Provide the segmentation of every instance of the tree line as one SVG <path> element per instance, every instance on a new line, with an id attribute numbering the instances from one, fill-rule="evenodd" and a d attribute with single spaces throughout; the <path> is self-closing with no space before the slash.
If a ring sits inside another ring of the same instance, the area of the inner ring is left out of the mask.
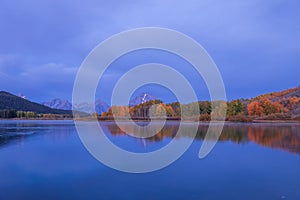
<path id="1" fill-rule="evenodd" d="M 213 113 L 218 116 L 226 111 L 226 119 L 232 121 L 250 121 L 256 118 L 263 117 L 267 118 L 271 116 L 279 118 L 288 116 L 287 114 L 294 109 L 300 106 L 300 98 L 298 97 L 279 98 L 274 100 L 274 96 L 270 95 L 264 95 L 248 100 L 243 99 L 233 100 L 228 102 L 222 101 L 215 102 L 203 101 L 194 102 L 187 104 L 180 104 L 179 102 L 165 103 L 160 100 L 154 100 L 133 106 L 112 106 L 107 112 L 103 112 L 99 117 L 101 118 L 124 117 L 129 117 L 139 119 L 149 119 L 150 116 L 157 117 L 165 116 L 170 119 L 184 117 L 189 118 L 197 118 L 201 121 L 210 121 L 213 109 L 216 106 L 227 108 L 225 110 L 219 109 L 215 109 L 218 113 Z M 180 111 L 184 109 L 184 112 Z M 184 113 L 184 116 L 180 116 Z"/>
<path id="2" fill-rule="evenodd" d="M 0 118 L 4 118 L 8 119 L 13 118 L 18 118 L 23 119 L 21 118 L 28 119 L 34 119 L 38 118 L 43 119 L 56 119 L 67 118 L 71 118 L 72 116 L 73 115 L 65 114 L 43 114 L 30 111 L 19 111 L 8 109 L 3 109 L 5 110 L 0 110 Z"/>

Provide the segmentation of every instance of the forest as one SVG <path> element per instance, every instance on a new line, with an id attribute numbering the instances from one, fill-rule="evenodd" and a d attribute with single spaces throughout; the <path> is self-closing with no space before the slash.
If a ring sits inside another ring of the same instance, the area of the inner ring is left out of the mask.
<path id="1" fill-rule="evenodd" d="M 132 119 L 143 119 L 147 120 L 151 117 L 158 118 L 165 116 L 170 120 L 184 118 L 196 119 L 202 121 L 210 121 L 214 106 L 218 106 L 226 104 L 226 111 L 226 120 L 231 121 L 239 121 L 246 122 L 256 120 L 299 120 L 300 112 L 300 87 L 296 87 L 288 90 L 261 95 L 251 99 L 241 99 L 233 100 L 228 102 L 222 101 L 217 102 L 201 101 L 184 104 L 180 104 L 179 102 L 165 103 L 160 100 L 154 100 L 130 107 L 126 106 L 113 106 L 107 111 L 98 116 L 99 120 L 110 119 L 116 117 L 120 118 L 125 117 L 129 114 Z M 218 111 L 222 111 L 222 109 L 217 109 Z M 213 114 L 218 115 L 218 112 Z M 180 111 L 184 110 L 184 112 Z M 183 112 L 183 116 L 181 116 Z"/>
<path id="2" fill-rule="evenodd" d="M 68 110 L 64 110 L 54 109 L 48 107 L 37 103 L 32 102 L 4 91 L 0 91 L 0 118 L 38 118 L 54 119 L 65 118 L 71 118 L 72 116 L 72 111 Z"/>

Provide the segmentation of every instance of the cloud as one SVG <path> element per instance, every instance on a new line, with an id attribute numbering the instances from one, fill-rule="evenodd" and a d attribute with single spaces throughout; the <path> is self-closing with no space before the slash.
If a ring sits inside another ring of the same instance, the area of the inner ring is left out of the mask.
<path id="1" fill-rule="evenodd" d="M 77 71 L 77 67 L 68 67 L 61 64 L 52 63 L 48 63 L 40 66 L 29 67 L 20 69 L 17 73 L 13 74 L 6 75 L 1 81 L 2 89 L 12 92 L 16 94 L 21 92 L 26 95 L 30 99 L 36 101 L 48 100 L 52 98 L 59 97 L 70 99 L 71 95 L 70 91 L 72 91 L 73 83 Z"/>
<path id="2" fill-rule="evenodd" d="M 17 93 L 21 92 L 39 101 L 46 100 L 55 96 L 70 99 L 76 71 L 84 59 L 93 48 L 108 37 L 121 31 L 146 26 L 158 26 L 175 29 L 189 35 L 205 47 L 214 59 L 224 78 L 229 98 L 246 97 L 254 96 L 259 93 L 291 87 L 299 84 L 297 76 L 300 72 L 299 63 L 300 45 L 299 41 L 300 37 L 300 6 L 299 1 L 267 0 L 238 1 L 234 0 L 225 1 L 217 0 L 162 1 L 158 0 L 148 1 L 97 1 L 89 0 L 84 2 L 80 1 L 57 1 L 53 0 L 39 1 L 31 0 L 19 2 L 4 0 L 0 2 L 0 23 L 1 27 L 0 48 L 0 88 Z M 119 70 L 114 70 L 103 79 L 113 79 L 113 76 L 119 76 Z"/>

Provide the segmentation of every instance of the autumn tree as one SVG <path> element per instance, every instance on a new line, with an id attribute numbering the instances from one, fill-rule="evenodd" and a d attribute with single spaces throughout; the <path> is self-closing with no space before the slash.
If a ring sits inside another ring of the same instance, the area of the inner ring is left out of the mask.
<path id="1" fill-rule="evenodd" d="M 111 111 L 112 109 L 112 114 L 117 117 L 123 117 L 127 116 L 129 112 L 129 108 L 126 106 L 112 106 Z"/>
<path id="2" fill-rule="evenodd" d="M 168 117 L 172 117 L 175 116 L 175 113 L 172 107 L 173 106 L 163 104 L 166 111 L 166 113 Z"/>
<path id="3" fill-rule="evenodd" d="M 174 116 L 179 117 L 181 116 L 181 104 L 178 102 L 174 102 L 170 104 L 167 105 L 171 106 L 174 113 Z"/>
<path id="4" fill-rule="evenodd" d="M 282 105 L 280 103 L 276 102 L 272 102 L 270 99 L 266 98 L 262 98 L 259 102 L 260 105 L 263 109 L 263 114 L 267 115 L 275 113 L 280 113 L 284 111 L 284 109 Z"/>
<path id="5" fill-rule="evenodd" d="M 261 116 L 263 113 L 263 109 L 260 105 L 258 101 L 254 101 L 250 103 L 249 102 L 247 109 L 249 115 L 252 116 Z"/>
<path id="6" fill-rule="evenodd" d="M 227 105 L 227 115 L 229 116 L 233 116 L 241 114 L 245 114 L 244 111 L 245 107 L 244 103 L 240 100 L 234 100 L 230 102 Z"/>
<path id="7" fill-rule="evenodd" d="M 212 111 L 211 115 L 215 117 L 221 117 L 226 115 L 227 108 L 227 104 L 226 101 L 218 100 L 220 101 L 213 101 L 212 104 Z"/>
<path id="8" fill-rule="evenodd" d="M 289 110 L 292 110 L 296 105 L 300 103 L 300 98 L 296 97 L 292 97 L 288 98 L 288 105 L 287 106 Z"/>
<path id="9" fill-rule="evenodd" d="M 212 110 L 211 102 L 207 101 L 202 101 L 198 102 L 199 104 L 200 114 L 206 114 L 210 115 Z"/>
<path id="10" fill-rule="evenodd" d="M 166 111 L 163 105 L 161 104 L 157 105 L 156 105 L 153 107 L 154 111 L 153 115 L 156 117 L 164 117 L 166 115 Z"/>
<path id="11" fill-rule="evenodd" d="M 248 114 L 251 115 L 259 116 L 264 115 L 268 115 L 276 113 L 281 113 L 286 112 L 286 110 L 283 106 L 283 105 L 278 102 L 272 102 L 270 99 L 266 98 L 262 98 L 257 101 L 254 101 L 249 104 L 247 110 L 248 108 Z"/>

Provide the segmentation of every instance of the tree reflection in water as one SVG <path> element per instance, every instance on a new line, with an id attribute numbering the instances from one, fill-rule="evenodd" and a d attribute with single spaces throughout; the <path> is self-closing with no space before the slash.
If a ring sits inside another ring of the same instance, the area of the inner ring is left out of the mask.
<path id="1" fill-rule="evenodd" d="M 259 145 L 272 148 L 285 150 L 291 152 L 295 153 L 300 154 L 300 124 L 259 124 L 249 123 L 245 124 L 239 123 L 226 123 L 221 135 L 218 141 L 230 141 L 234 143 L 244 143 L 253 142 Z M 177 131 L 180 124 L 175 122 L 170 122 L 165 125 L 163 129 L 154 136 L 145 139 L 150 142 L 158 142 L 166 138 L 171 138 L 175 137 Z M 112 135 L 124 135 L 128 136 L 125 132 L 120 129 L 116 124 L 112 123 L 105 123 L 100 126 L 107 128 L 108 132 Z M 208 127 L 208 123 L 204 123 L 199 125 L 198 131 L 195 140 L 203 140 L 206 134 Z M 182 137 L 192 138 L 192 134 L 189 130 L 193 124 L 186 123 L 184 126 L 184 133 Z M 136 131 L 132 130 L 131 132 L 133 133 Z M 131 130 L 128 126 L 127 129 Z"/>
<path id="2" fill-rule="evenodd" d="M 241 123 L 226 123 L 218 142 L 226 142 L 230 141 L 239 144 L 252 142 L 269 148 L 280 149 L 290 152 L 300 154 L 300 123 Z M 76 133 L 74 125 L 72 122 L 39 122 L 32 121 L 20 123 L 16 122 L 7 124 L 5 123 L 0 123 L 0 148 L 12 143 L 17 143 L 19 144 L 24 142 L 35 135 L 46 134 L 51 134 L 51 138 L 59 140 L 61 137 L 65 138 L 72 133 Z M 152 142 L 159 142 L 165 139 L 171 139 L 175 137 L 179 127 L 179 122 L 167 122 L 161 131 L 160 131 L 154 136 L 142 139 L 138 139 L 144 144 L 148 144 Z M 100 125 L 107 134 L 111 134 L 113 136 L 122 136 L 133 137 L 128 135 L 123 131 L 113 122 L 100 122 Z M 209 123 L 200 123 L 197 134 L 195 139 L 200 141 L 204 139 L 208 128 Z M 188 138 L 193 138 L 193 134 L 192 131 L 195 124 L 191 123 L 183 123 L 183 129 L 184 131 L 181 137 Z M 135 133 L 137 131 L 124 122 L 127 131 L 132 128 L 131 133 Z M 141 125 L 146 125 L 148 122 L 141 122 Z"/>

